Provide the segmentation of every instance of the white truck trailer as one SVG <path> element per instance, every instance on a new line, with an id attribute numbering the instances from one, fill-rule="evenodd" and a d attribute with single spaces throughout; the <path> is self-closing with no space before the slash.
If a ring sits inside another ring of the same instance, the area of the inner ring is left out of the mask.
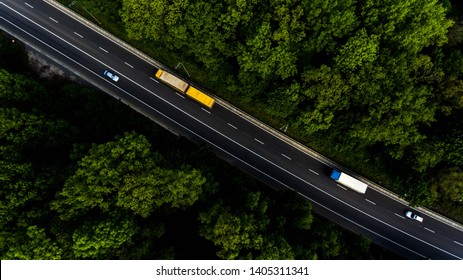
<path id="1" fill-rule="evenodd" d="M 368 185 L 344 173 L 337 170 L 333 170 L 330 177 L 334 180 L 347 187 L 359 193 L 360 193 L 364 194 L 366 191 L 368 187 Z"/>

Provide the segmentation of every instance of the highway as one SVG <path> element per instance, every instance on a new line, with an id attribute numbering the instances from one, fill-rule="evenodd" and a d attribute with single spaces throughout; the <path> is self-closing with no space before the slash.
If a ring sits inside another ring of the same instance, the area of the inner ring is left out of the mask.
<path id="1" fill-rule="evenodd" d="M 404 217 L 405 210 L 412 209 L 403 201 L 370 187 L 365 194 L 360 194 L 339 185 L 328 177 L 333 168 L 319 158 L 299 149 L 241 115 L 219 100 L 211 110 L 188 98 L 156 80 L 154 75 L 159 66 L 113 40 L 99 30 L 56 8 L 56 3 L 51 6 L 51 1 L 37 0 L 0 0 L 0 28 L 31 46 L 115 98 L 120 99 L 134 109 L 176 134 L 181 135 L 199 144 L 206 143 L 212 145 L 219 156 L 273 187 L 282 189 L 287 188 L 294 190 L 312 202 L 315 211 L 345 228 L 362 235 L 376 243 L 408 259 L 463 259 L 463 232 L 460 227 L 450 225 L 424 211 L 416 210 L 424 219 L 423 224 Z M 119 81 L 115 82 L 102 74 L 107 69 L 119 76 Z"/>

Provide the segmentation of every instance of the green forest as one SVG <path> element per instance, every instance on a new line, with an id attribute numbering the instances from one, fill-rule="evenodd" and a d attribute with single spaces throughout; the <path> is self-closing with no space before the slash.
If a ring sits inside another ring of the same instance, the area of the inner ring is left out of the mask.
<path id="1" fill-rule="evenodd" d="M 260 0 L 217 1 L 191 0 L 80 0 L 71 8 L 99 19 L 103 27 L 166 65 L 184 64 L 195 82 L 275 127 L 289 126 L 288 134 L 318 151 L 394 191 L 414 204 L 424 206 L 463 222 L 463 4 L 457 0 Z M 94 89 L 62 79 L 41 79 L 28 65 L 24 47 L 3 33 L 0 42 L 0 177 L 0 255 L 2 259 L 383 259 L 400 258 L 351 233 L 347 232 L 312 212 L 310 204 L 292 192 L 276 192 L 216 157 L 210 147 L 195 145 L 164 130 L 118 101 Z M 67 5 L 72 1 L 60 0 Z"/>

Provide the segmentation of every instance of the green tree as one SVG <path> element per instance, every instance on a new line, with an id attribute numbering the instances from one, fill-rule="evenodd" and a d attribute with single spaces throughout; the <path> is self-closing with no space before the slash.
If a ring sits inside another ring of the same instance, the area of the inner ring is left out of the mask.
<path id="1" fill-rule="evenodd" d="M 261 20 L 255 23 L 255 31 L 250 34 L 246 41 L 238 46 L 237 59 L 240 66 L 240 70 L 246 72 L 255 72 L 260 77 L 265 80 L 275 77 L 285 79 L 297 74 L 297 68 L 296 64 L 298 57 L 298 46 L 305 36 L 303 20 L 303 8 L 295 1 L 287 1 L 275 0 L 270 2 L 270 9 L 263 14 Z"/>
<path id="2" fill-rule="evenodd" d="M 217 248 L 217 256 L 223 259 L 296 259 L 295 249 L 300 245 L 294 241 L 298 240 L 295 236 L 302 237 L 306 236 L 311 228 L 313 219 L 311 211 L 311 205 L 293 193 L 287 192 L 279 194 L 273 198 L 268 197 L 259 192 L 250 192 L 243 188 L 244 193 L 235 196 L 220 200 L 205 211 L 200 212 L 199 219 L 201 223 L 200 230 L 200 235 L 206 239 L 212 241 Z M 312 254 L 306 252 L 307 257 Z"/>
<path id="3" fill-rule="evenodd" d="M 41 149 L 58 148 L 64 141 L 60 141 L 58 136 L 61 135 L 65 140 L 68 135 L 67 131 L 70 127 L 68 123 L 62 120 L 52 120 L 40 114 L 28 113 L 21 112 L 19 109 L 13 108 L 0 108 L 0 119 L 2 119 L 2 125 L 0 128 L 0 137 L 6 145 L 14 146 L 19 153 L 29 152 L 27 160 L 35 159 L 34 155 L 40 154 L 41 150 L 36 150 L 39 146 Z"/>
<path id="4" fill-rule="evenodd" d="M 435 197 L 433 195 L 431 191 L 430 185 L 430 181 L 427 174 L 410 172 L 406 177 L 397 178 L 399 187 L 401 188 L 398 193 L 399 193 L 412 205 L 430 206 L 435 201 Z"/>
<path id="5" fill-rule="evenodd" d="M 442 100 L 438 109 L 446 115 L 449 115 L 455 111 L 459 109 L 463 108 L 463 80 L 447 80 L 441 84 L 442 88 L 441 95 L 438 96 L 442 98 Z"/>
<path id="6" fill-rule="evenodd" d="M 159 154 L 151 152 L 151 146 L 144 136 L 133 133 L 127 133 L 122 137 L 117 137 L 115 141 L 93 146 L 85 157 L 81 159 L 75 172 L 65 183 L 64 187 L 52 205 L 52 209 L 57 210 L 61 218 L 66 220 L 74 218 L 93 209 L 97 209 L 104 212 L 109 212 L 116 206 L 124 208 L 146 217 L 152 212 L 154 208 L 166 204 L 175 207 L 191 206 L 197 199 L 202 192 L 202 185 L 206 182 L 198 171 L 185 168 L 181 170 L 170 170 L 159 166 L 165 163 Z"/>
<path id="7" fill-rule="evenodd" d="M 2 187 L 0 190 L 0 227 L 5 227 L 10 222 L 15 221 L 26 206 L 30 203 L 36 201 L 40 192 L 34 185 L 35 178 L 33 169 L 31 164 L 26 164 L 14 163 L 6 161 L 0 161 L 2 167 L 0 173 L 0 180 Z"/>
<path id="8" fill-rule="evenodd" d="M 356 10 L 356 1 L 352 0 L 323 0 L 307 1 L 301 1 L 304 9 L 305 22 L 307 38 L 303 43 L 304 45 L 304 49 L 309 55 L 313 55 L 317 53 L 321 53 L 323 50 L 329 53 L 334 53 L 337 46 L 338 42 L 355 30 L 360 23 L 357 17 Z"/>
<path id="9" fill-rule="evenodd" d="M 251 19 L 251 13 L 247 5 L 253 5 L 252 2 L 239 1 L 235 3 L 227 0 L 227 5 L 205 1 L 165 0 L 161 1 L 144 2 L 129 0 L 123 0 L 121 14 L 122 20 L 129 37 L 136 39 L 146 39 L 153 40 L 169 49 L 180 50 L 184 53 L 194 57 L 208 68 L 218 71 L 226 65 L 224 59 L 231 56 L 234 50 L 234 46 L 230 44 L 237 34 L 237 29 L 240 22 Z"/>
<path id="10" fill-rule="evenodd" d="M 163 21 L 166 14 L 173 19 L 178 17 L 172 11 L 172 15 L 169 9 L 169 0 L 155 1 L 122 0 L 122 7 L 120 11 L 120 15 L 126 31 L 129 37 L 136 40 L 147 39 L 159 40 L 166 33 Z"/>
<path id="11" fill-rule="evenodd" d="M 463 166 L 463 134 L 461 130 L 453 128 L 451 132 L 449 134 L 446 139 L 445 148 L 446 153 L 445 156 L 445 161 L 452 165 Z"/>
<path id="12" fill-rule="evenodd" d="M 136 177 L 130 176 L 126 176 L 120 190 L 118 192 L 116 205 L 131 210 L 135 213 L 140 215 L 146 217 L 150 214 L 154 207 L 159 207 L 163 205 L 168 205 L 173 208 L 181 208 L 193 205 L 199 198 L 202 192 L 202 187 L 206 181 L 200 171 L 194 169 L 186 168 L 182 170 L 168 170 L 159 168 L 155 168 L 148 174 Z"/>
<path id="13" fill-rule="evenodd" d="M 50 239 L 44 229 L 37 226 L 28 226 L 27 229 L 19 228 L 14 232 L 3 232 L 3 234 L 8 236 L 1 236 L 2 241 L 7 242 L 6 246 L 8 250 L 2 254 L 1 258 L 4 259 L 31 260 L 56 260 L 61 259 L 62 251 L 58 244 Z"/>
<path id="14" fill-rule="evenodd" d="M 445 149 L 444 151 L 445 144 L 439 140 L 435 139 L 426 139 L 426 140 L 413 144 L 409 149 L 412 156 L 411 157 L 412 159 L 410 163 L 410 166 L 417 171 L 424 172 L 430 168 L 433 168 L 445 158 Z"/>
<path id="15" fill-rule="evenodd" d="M 447 36 L 448 36 L 448 41 L 450 45 L 461 45 L 463 42 L 463 24 L 459 23 L 460 22 L 455 22 L 449 29 Z"/>
<path id="16" fill-rule="evenodd" d="M 88 0 L 80 0 L 75 4 L 81 7 L 85 7 L 87 11 L 100 20 L 106 21 L 110 21 L 114 24 L 118 24 L 122 21 L 118 13 L 121 8 L 121 1 L 103 0 L 98 1 Z M 106 22 L 102 23 L 106 25 Z"/>
<path id="17" fill-rule="evenodd" d="M 274 245 L 269 244 L 265 233 L 270 221 L 266 213 L 268 205 L 268 199 L 262 198 L 260 193 L 249 193 L 246 199 L 246 208 L 241 211 L 233 211 L 230 207 L 224 206 L 224 202 L 220 201 L 216 203 L 206 211 L 200 213 L 199 218 L 202 225 L 200 229 L 200 235 L 205 238 L 212 241 L 218 248 L 217 256 L 223 259 L 259 259 L 262 254 L 262 250 L 266 252 L 265 256 L 278 256 L 280 254 L 271 249 Z M 285 251 L 285 246 L 281 249 Z"/>
<path id="18" fill-rule="evenodd" d="M 339 73 L 327 66 L 323 65 L 318 69 L 311 70 L 303 73 L 302 78 L 304 82 L 304 86 L 301 90 L 307 100 L 306 107 L 299 117 L 299 125 L 304 131 L 310 134 L 320 130 L 325 130 L 329 128 L 338 112 L 344 109 L 349 105 L 350 101 L 348 94 L 350 90 L 349 86 Z"/>
<path id="19" fill-rule="evenodd" d="M 29 100 L 31 97 L 31 95 L 43 92 L 43 87 L 38 83 L 23 76 L 19 74 L 13 74 L 3 69 L 0 69 L 0 105 L 3 106 L 12 105 L 13 101 L 16 103 Z"/>
<path id="20" fill-rule="evenodd" d="M 271 92 L 268 96 L 268 101 L 269 106 L 266 108 L 266 112 L 272 115 L 277 116 L 283 119 L 287 118 L 294 114 L 298 114 L 297 110 L 299 106 L 303 99 L 300 91 L 301 86 L 298 82 L 294 82 L 288 86 L 283 86 Z"/>
<path id="21" fill-rule="evenodd" d="M 414 71 L 410 73 L 412 78 L 417 85 L 433 85 L 441 82 L 445 74 L 441 68 L 434 64 L 431 57 L 426 55 L 417 55 L 411 63 L 411 67 Z"/>
<path id="22" fill-rule="evenodd" d="M 263 247 L 260 253 L 256 259 L 265 260 L 291 260 L 295 258 L 295 256 L 293 248 L 283 236 L 279 234 L 274 234 L 266 237 L 264 244 L 263 242 Z"/>
<path id="23" fill-rule="evenodd" d="M 350 135 L 372 144 L 380 142 L 386 145 L 397 145 L 397 149 L 393 151 L 395 157 L 400 158 L 404 148 L 425 138 L 425 136 L 419 131 L 418 126 L 422 124 L 430 124 L 434 119 L 434 112 L 436 107 L 428 101 L 432 93 L 426 87 L 414 88 L 410 87 L 392 95 L 380 97 L 377 103 L 370 106 L 369 110 L 369 114 L 364 116 L 360 122 L 354 125 Z"/>
<path id="24" fill-rule="evenodd" d="M 15 108 L 0 108 L 0 163 L 2 167 L 0 170 L 0 182 L 2 187 L 0 189 L 0 227 L 5 226 L 9 222 L 14 222 L 21 215 L 25 215 L 32 205 L 34 205 L 46 197 L 48 197 L 49 188 L 53 188 L 53 184 L 61 177 L 48 172 L 52 165 L 47 161 L 51 161 L 50 156 L 46 157 L 42 155 L 48 155 L 47 151 L 56 147 L 55 141 L 59 142 L 58 135 L 68 127 L 67 123 L 59 120 L 50 120 L 41 115 L 28 113 L 24 113 Z M 65 131 L 62 135 L 66 135 Z"/>
<path id="25" fill-rule="evenodd" d="M 201 226 L 200 235 L 207 239 L 212 241 L 219 249 L 217 256 L 223 259 L 233 259 L 246 258 L 245 250 L 257 250 L 262 249 L 263 242 L 264 242 L 260 232 L 264 229 L 267 222 L 259 221 L 255 220 L 253 216 L 245 214 L 239 215 L 230 214 L 230 210 L 217 203 L 206 212 L 201 213 L 199 217 L 201 222 L 205 226 Z"/>
<path id="26" fill-rule="evenodd" d="M 339 256 L 341 252 L 342 248 L 342 236 L 341 232 L 334 224 L 318 222 L 312 233 L 314 237 L 313 238 L 318 241 L 314 243 L 316 254 L 316 259 L 333 259 Z"/>
<path id="27" fill-rule="evenodd" d="M 85 221 L 72 235 L 73 243 L 72 249 L 76 257 L 81 258 L 101 259 L 112 258 L 116 255 L 115 252 L 125 246 L 129 246 L 132 242 L 132 238 L 139 230 L 134 220 L 129 216 L 123 215 L 112 214 L 107 217 L 97 220 L 90 219 Z"/>
<path id="28" fill-rule="evenodd" d="M 339 55 L 334 58 L 340 68 L 346 71 L 352 71 L 360 67 L 365 63 L 369 62 L 373 62 L 377 59 L 377 55 L 379 50 L 379 41 L 377 35 L 373 35 L 369 36 L 365 29 L 360 29 L 356 34 L 356 35 L 350 38 L 345 45 L 341 46 L 339 51 Z"/>
<path id="29" fill-rule="evenodd" d="M 388 47 L 399 49 L 406 52 L 417 53 L 425 47 L 432 45 L 441 45 L 447 42 L 446 34 L 449 27 L 454 23 L 446 17 L 445 10 L 441 3 L 437 0 L 412 0 L 408 1 L 394 0 L 381 1 L 367 0 L 361 0 L 359 6 L 361 9 L 360 13 L 367 29 L 368 33 L 380 35 L 382 39 Z"/>
<path id="30" fill-rule="evenodd" d="M 455 206 L 459 205 L 459 206 L 463 205 L 463 170 L 458 167 L 450 167 L 441 170 L 433 180 L 432 185 L 433 194 L 438 197 L 439 200 L 449 202 Z"/>

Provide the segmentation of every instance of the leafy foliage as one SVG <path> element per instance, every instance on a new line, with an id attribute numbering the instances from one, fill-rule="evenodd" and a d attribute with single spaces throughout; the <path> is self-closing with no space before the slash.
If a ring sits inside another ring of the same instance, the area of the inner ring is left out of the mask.
<path id="1" fill-rule="evenodd" d="M 2 236 L 2 240 L 7 244 L 8 249 L 2 257 L 2 259 L 36 260 L 56 260 L 61 259 L 62 250 L 57 243 L 50 239 L 44 229 L 37 226 L 28 226 L 27 229 L 18 228 L 18 232 L 11 233 L 7 236 Z"/>
<path id="2" fill-rule="evenodd" d="M 440 172 L 433 181 L 433 189 L 435 193 L 440 199 L 444 199 L 451 203 L 455 205 L 459 205 L 463 204 L 463 172 L 460 168 L 456 167 L 452 167 L 445 169 L 441 170 Z"/>
<path id="3" fill-rule="evenodd" d="M 74 233 L 72 237 L 74 243 L 72 248 L 76 257 L 79 258 L 87 258 L 100 259 L 111 258 L 114 254 L 121 246 L 130 244 L 132 236 L 138 231 L 136 224 L 132 218 L 128 217 L 119 217 L 115 215 L 110 215 L 109 217 L 95 221 L 85 221 Z"/>
<path id="4" fill-rule="evenodd" d="M 60 213 L 60 217 L 65 220 L 72 219 L 84 214 L 93 209 L 97 209 L 103 212 L 110 212 L 115 205 L 131 211 L 144 217 L 149 216 L 155 207 L 159 207 L 165 204 L 175 207 L 191 206 L 199 197 L 202 191 L 201 187 L 205 180 L 198 171 L 191 170 L 177 171 L 159 168 L 162 161 L 161 156 L 150 151 L 150 144 L 144 136 L 133 133 L 127 133 L 122 137 L 118 137 L 116 141 L 94 146 L 90 149 L 88 155 L 82 158 L 74 175 L 70 176 L 59 195 L 57 200 L 53 203 L 52 208 Z"/>
<path id="5" fill-rule="evenodd" d="M 255 194 L 250 193 L 249 196 L 255 196 L 250 199 L 256 199 L 253 204 L 249 206 L 253 208 L 257 207 L 260 209 L 255 209 L 258 216 L 250 213 L 241 213 L 233 214 L 229 212 L 231 210 L 226 208 L 219 203 L 212 206 L 208 211 L 199 215 L 201 223 L 207 225 L 201 230 L 201 235 L 207 239 L 211 240 L 221 249 L 216 253 L 220 258 L 227 259 L 237 259 L 240 255 L 250 259 L 259 258 L 258 255 L 253 255 L 251 251 L 259 251 L 263 249 L 265 243 L 263 234 L 270 221 L 264 216 L 258 215 L 257 213 L 264 214 L 266 206 L 266 201 L 259 201 Z"/>

